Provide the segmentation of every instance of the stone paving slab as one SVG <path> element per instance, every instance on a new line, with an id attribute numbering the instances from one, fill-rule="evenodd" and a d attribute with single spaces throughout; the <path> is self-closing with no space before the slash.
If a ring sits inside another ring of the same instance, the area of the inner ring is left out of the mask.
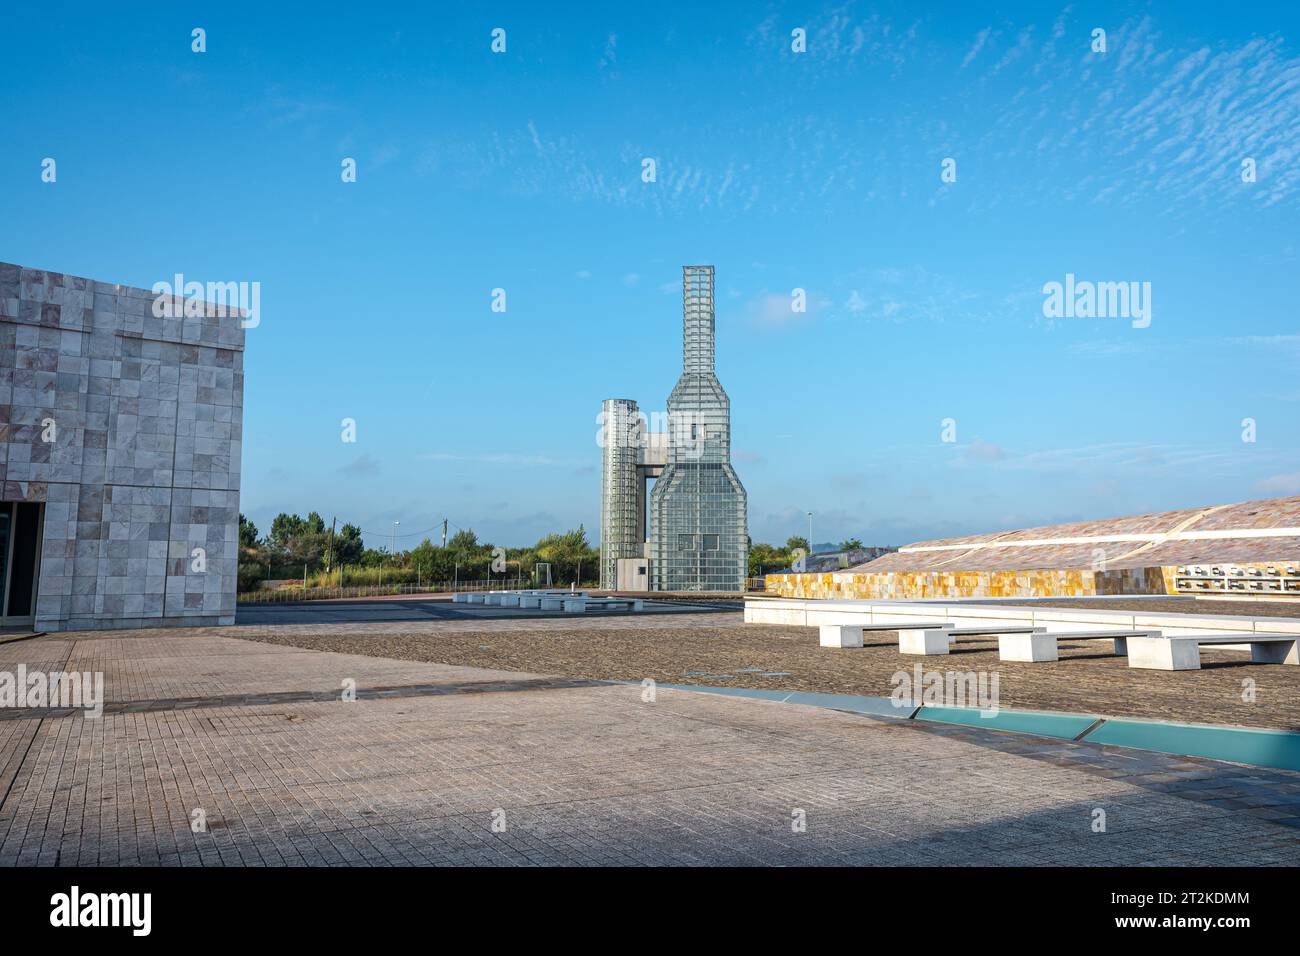
<path id="1" fill-rule="evenodd" d="M 322 657 L 318 652 L 289 647 L 233 641 L 226 638 L 189 641 L 177 636 L 161 636 L 158 631 L 145 631 L 143 637 L 109 638 L 96 635 L 74 640 L 46 638 L 0 646 L 0 668 L 11 668 L 24 661 L 29 668 L 102 672 L 110 700 L 125 701 L 271 693 L 288 690 L 338 694 L 345 680 L 355 680 L 357 687 L 394 686 L 427 682 L 432 674 L 441 680 L 482 681 L 518 679 L 519 672 L 447 665 L 430 665 L 359 655 L 333 654 Z"/>
<path id="2" fill-rule="evenodd" d="M 1060 641 L 1061 661 L 1031 663 L 1000 660 L 996 637 L 961 639 L 948 656 L 923 658 L 898 654 L 898 637 L 891 631 L 866 636 L 861 649 L 821 648 L 816 627 L 743 624 L 738 612 L 656 619 L 585 621 L 582 627 L 515 621 L 388 626 L 386 630 L 360 632 L 354 624 L 314 628 L 233 628 L 225 635 L 303 649 L 611 680 L 653 679 L 661 683 L 890 697 L 900 671 L 911 674 L 915 669 L 999 674 L 1001 707 L 1300 731 L 1300 667 L 1251 662 L 1249 653 L 1204 650 L 1202 671 L 1165 672 L 1135 669 L 1095 641 Z M 945 703 L 961 704 L 945 694 Z"/>
<path id="3" fill-rule="evenodd" d="M 1026 864 L 1300 864 L 1297 830 L 1236 807 L 1211 803 L 1274 793 L 1300 785 L 1300 776 L 1155 755 L 1117 756 L 1106 749 L 959 727 L 919 729 L 916 723 L 662 689 L 647 703 L 639 686 L 601 685 L 329 700 L 246 702 L 235 705 L 0 721 L 0 797 L 0 865 L 509 865 Z M 109 701 L 136 700 L 146 687 L 169 701 L 196 687 L 256 681 L 261 692 L 293 692 L 370 663 L 376 675 L 401 675 L 409 688 L 475 680 L 484 687 L 538 677 L 447 666 L 276 648 L 264 655 L 243 640 L 157 632 L 149 639 L 79 641 L 62 652 L 71 663 L 106 663 L 127 677 L 122 698 L 110 682 Z M 55 659 L 60 651 L 29 641 L 30 660 Z M 1106 833 L 1092 832 L 1095 809 L 1106 811 Z M 206 833 L 190 829 L 194 810 L 206 814 Z"/>

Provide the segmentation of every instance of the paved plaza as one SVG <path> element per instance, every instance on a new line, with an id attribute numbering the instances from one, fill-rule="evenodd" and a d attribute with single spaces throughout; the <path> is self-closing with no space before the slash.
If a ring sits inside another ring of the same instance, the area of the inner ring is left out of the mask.
<path id="1" fill-rule="evenodd" d="M 661 688 L 648 702 L 641 686 L 297 648 L 231 637 L 249 628 L 52 635 L 0 645 L 0 670 L 103 671 L 108 702 L 98 719 L 59 710 L 0 710 L 0 865 L 674 864 L 773 865 L 1299 864 L 1300 775 L 968 728 L 886 719 Z"/>
<path id="2" fill-rule="evenodd" d="M 394 598 L 390 600 L 273 606 L 239 614 L 240 628 L 209 632 L 310 649 L 481 668 L 635 682 L 648 678 L 664 683 L 889 697 L 899 668 L 910 670 L 921 658 L 900 656 L 896 631 L 867 634 L 860 649 L 821 648 L 816 627 L 743 624 L 741 611 L 720 606 L 704 612 L 686 605 L 638 614 L 594 613 L 579 615 L 453 604 L 448 600 Z M 999 674 L 1001 705 L 1012 708 L 1300 731 L 1300 667 L 1252 663 L 1247 653 L 1204 649 L 1202 671 L 1166 672 L 1135 669 L 1096 642 L 1061 640 L 1059 663 L 1001 661 L 995 635 L 961 637 L 947 657 L 924 658 L 926 668 Z M 1181 601 L 1178 611 L 1222 615 L 1223 602 Z"/>

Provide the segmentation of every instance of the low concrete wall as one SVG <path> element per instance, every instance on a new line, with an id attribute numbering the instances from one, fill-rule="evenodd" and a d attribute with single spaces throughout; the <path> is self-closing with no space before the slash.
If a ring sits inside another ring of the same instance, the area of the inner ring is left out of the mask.
<path id="1" fill-rule="evenodd" d="M 941 601 L 920 601 L 916 602 L 845 600 L 810 601 L 776 598 L 747 598 L 743 617 L 746 623 L 804 626 L 827 624 L 879 623 L 913 621 L 951 622 L 957 625 L 1024 625 L 1043 626 L 1054 632 L 1112 627 L 1124 629 L 1157 629 L 1168 635 L 1212 634 L 1229 632 L 1300 633 L 1300 618 L 1234 616 L 1052 607 L 1009 606 L 986 603 L 947 604 Z M 1229 649 L 1247 649 L 1245 645 L 1222 645 Z"/>

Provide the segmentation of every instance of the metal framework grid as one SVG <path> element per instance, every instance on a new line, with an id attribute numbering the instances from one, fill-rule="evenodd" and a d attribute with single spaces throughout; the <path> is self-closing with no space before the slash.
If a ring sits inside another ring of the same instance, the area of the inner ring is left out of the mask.
<path id="1" fill-rule="evenodd" d="M 748 550 L 746 493 L 730 462 L 730 402 L 714 372 L 715 346 L 714 269 L 711 265 L 683 267 L 683 373 L 668 399 L 669 438 L 667 466 L 651 492 L 650 523 L 652 591 L 738 591 L 744 589 Z"/>

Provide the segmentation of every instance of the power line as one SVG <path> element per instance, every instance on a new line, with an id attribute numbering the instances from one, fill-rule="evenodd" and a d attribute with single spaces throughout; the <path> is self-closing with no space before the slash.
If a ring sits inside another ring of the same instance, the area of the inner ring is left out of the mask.
<path id="1" fill-rule="evenodd" d="M 438 524 L 431 528 L 420 531 L 397 534 L 396 537 L 404 538 L 411 537 L 416 537 L 442 531 L 444 523 L 458 531 L 462 531 L 466 530 L 445 517 L 440 519 Z M 374 531 L 359 528 L 360 533 L 364 535 L 375 535 L 393 538 L 392 530 L 382 531 Z"/>
<path id="2" fill-rule="evenodd" d="M 418 537 L 422 535 L 429 535 L 435 533 L 445 533 L 445 526 L 449 526 L 457 531 L 468 531 L 444 516 L 435 526 L 425 530 L 396 534 L 395 537 L 399 538 Z M 392 529 L 381 531 L 368 530 L 354 525 L 362 535 L 372 535 L 390 538 L 394 537 Z M 349 521 L 344 524 L 351 524 Z"/>

